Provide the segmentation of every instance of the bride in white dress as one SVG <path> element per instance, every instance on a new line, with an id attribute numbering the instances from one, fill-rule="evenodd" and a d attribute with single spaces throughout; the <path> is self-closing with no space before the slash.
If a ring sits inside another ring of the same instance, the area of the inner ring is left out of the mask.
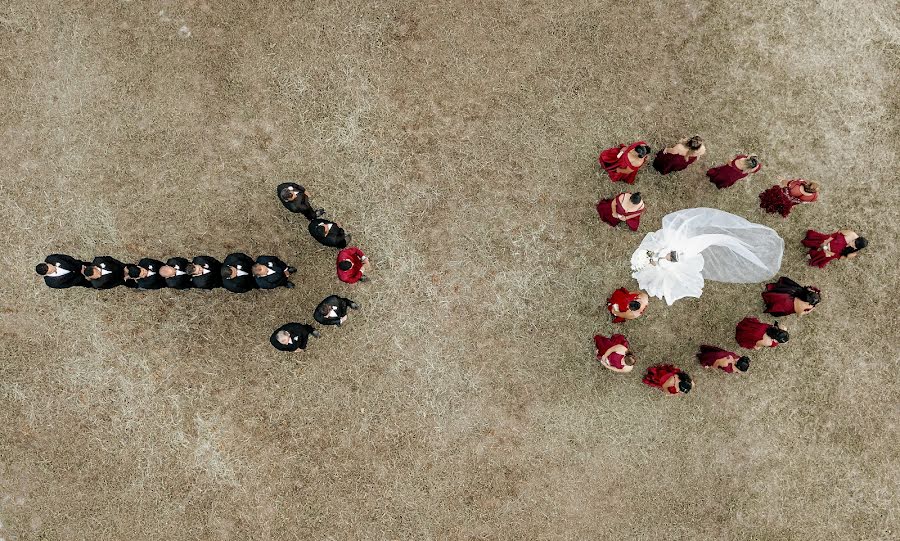
<path id="1" fill-rule="evenodd" d="M 759 283 L 774 277 L 780 268 L 785 243 L 774 230 L 729 213 L 712 208 L 694 208 L 679 211 L 666 215 L 662 221 L 662 229 L 646 235 L 631 258 L 632 275 L 649 295 L 664 299 L 670 305 L 680 298 L 701 296 L 705 279 L 731 283 Z"/>

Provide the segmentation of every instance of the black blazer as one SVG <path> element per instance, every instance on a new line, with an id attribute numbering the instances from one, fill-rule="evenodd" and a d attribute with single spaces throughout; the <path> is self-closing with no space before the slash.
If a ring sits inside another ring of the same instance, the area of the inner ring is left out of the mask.
<path id="1" fill-rule="evenodd" d="M 307 324 L 293 323 L 288 323 L 280 327 L 273 332 L 270 338 L 271 344 L 278 350 L 291 352 L 299 349 L 302 350 L 306 349 L 310 335 L 317 334 L 313 326 Z M 281 343 L 277 340 L 276 335 L 283 330 L 291 333 L 291 343 L 287 345 Z"/>
<path id="2" fill-rule="evenodd" d="M 346 315 L 352 301 L 346 298 L 340 297 L 336 295 L 331 295 L 322 300 L 314 311 L 314 320 L 323 325 L 341 325 L 340 319 Z M 332 317 L 327 316 L 332 310 L 337 314 Z"/>
<path id="3" fill-rule="evenodd" d="M 189 262 L 186 258 L 178 257 L 174 257 L 166 260 L 166 265 L 176 269 L 176 276 L 165 279 L 166 287 L 181 290 L 191 288 L 193 284 L 192 285 L 191 275 L 187 274 L 185 270 Z M 179 272 L 184 274 L 178 274 Z"/>
<path id="4" fill-rule="evenodd" d="M 221 263 L 215 258 L 208 256 L 197 256 L 192 259 L 193 264 L 208 270 L 206 274 L 196 275 L 191 277 L 191 282 L 194 288 L 203 289 L 212 289 L 222 287 L 221 273 Z"/>
<path id="5" fill-rule="evenodd" d="M 101 272 L 108 271 L 107 273 L 94 280 L 88 280 L 92 288 L 99 289 L 108 289 L 119 286 L 125 285 L 124 272 L 124 264 L 114 258 L 107 256 L 100 256 L 93 258 L 91 265 L 101 268 Z"/>
<path id="6" fill-rule="evenodd" d="M 253 259 L 242 253 L 232 253 L 227 256 L 223 263 L 223 269 L 227 266 L 231 266 L 246 274 L 242 276 L 238 276 L 234 278 L 228 278 L 222 277 L 222 287 L 234 293 L 244 293 L 256 288 L 256 282 L 252 274 Z"/>
<path id="7" fill-rule="evenodd" d="M 166 282 L 164 278 L 159 275 L 159 269 L 165 264 L 161 261 L 148 258 L 142 258 L 137 265 L 153 273 L 153 274 L 143 278 L 135 279 L 128 279 L 129 282 L 133 282 L 139 290 L 154 290 L 166 287 Z"/>
<path id="8" fill-rule="evenodd" d="M 317 212 L 310 203 L 304 187 L 297 183 L 280 183 L 276 189 L 277 196 L 287 210 L 293 213 L 300 213 L 309 220 L 317 218 Z M 281 198 L 281 191 L 288 187 L 294 187 L 299 193 L 298 197 L 292 201 L 286 201 Z"/>
<path id="9" fill-rule="evenodd" d="M 70 272 L 60 276 L 43 276 L 46 285 L 52 288 L 66 288 L 79 286 L 82 287 L 91 287 L 87 280 L 82 273 L 82 267 L 86 264 L 84 262 L 63 254 L 51 254 L 46 257 L 44 262 Z"/>
<path id="10" fill-rule="evenodd" d="M 257 276 L 254 277 L 258 288 L 263 289 L 271 289 L 286 285 L 290 281 L 284 272 L 289 266 L 277 257 L 273 256 L 259 256 L 256 261 L 257 264 L 267 267 L 274 271 L 273 274 L 261 277 Z"/>
<path id="11" fill-rule="evenodd" d="M 316 218 L 309 222 L 308 229 L 312 237 L 320 243 L 326 246 L 342 249 L 348 245 L 349 236 L 345 232 L 338 224 L 330 221 Z M 331 224 L 332 226 L 328 234 L 325 235 L 322 225 Z"/>

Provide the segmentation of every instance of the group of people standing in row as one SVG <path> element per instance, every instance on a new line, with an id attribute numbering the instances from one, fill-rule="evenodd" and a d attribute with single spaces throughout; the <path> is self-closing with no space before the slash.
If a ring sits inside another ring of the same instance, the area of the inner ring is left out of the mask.
<path id="1" fill-rule="evenodd" d="M 257 289 L 294 288 L 290 278 L 298 270 L 275 256 L 260 256 L 255 259 L 243 253 L 231 253 L 222 261 L 210 256 L 202 255 L 191 258 L 173 257 L 163 261 L 144 257 L 136 263 L 124 263 L 110 256 L 98 256 L 87 262 L 64 254 L 51 254 L 35 267 L 35 271 L 49 287 L 59 289 L 74 287 L 83 287 L 106 290 L 120 286 L 140 290 L 156 290 L 166 288 L 182 290 L 190 289 L 209 290 L 222 288 L 234 293 L 244 293 Z M 321 218 L 326 211 L 312 207 L 304 187 L 294 183 L 284 183 L 277 187 L 278 198 L 289 211 L 301 214 L 309 220 L 308 229 L 312 237 L 324 246 L 339 248 L 335 270 L 340 281 L 351 284 L 367 280 L 366 272 L 370 265 L 369 259 L 358 247 L 348 246 L 350 237 L 337 223 Z M 309 336 L 319 337 L 319 333 L 309 324 L 289 323 L 278 328 L 271 336 L 271 344 L 279 350 L 294 351 L 305 349 Z M 314 320 L 322 325 L 340 325 L 346 321 L 349 310 L 360 308 L 357 302 L 335 295 L 330 295 L 321 301 L 313 313 Z"/>
<path id="2" fill-rule="evenodd" d="M 820 303 L 820 289 L 813 286 L 803 286 L 785 276 L 777 281 L 766 285 L 762 295 L 766 313 L 776 317 L 808 314 Z M 822 268 L 835 259 L 854 258 L 868 244 L 865 238 L 848 229 L 828 234 L 809 229 L 801 243 L 808 248 L 808 265 Z M 598 161 L 613 182 L 634 183 L 639 170 L 650 157 L 651 149 L 643 140 L 627 145 L 621 144 L 601 152 Z M 760 205 L 765 211 L 787 217 L 795 205 L 817 201 L 819 192 L 819 184 L 802 179 L 792 179 L 768 188 L 759 195 Z M 614 227 L 623 222 L 633 231 L 637 231 L 646 206 L 639 192 L 623 192 L 597 202 L 596 209 L 602 221 Z M 735 338 L 741 348 L 752 350 L 777 346 L 788 341 L 789 333 L 776 322 L 770 324 L 753 317 L 746 317 L 736 325 Z M 665 175 L 684 170 L 707 152 L 702 137 L 692 136 L 658 152 L 652 163 L 654 170 Z M 617 372 L 631 372 L 637 360 L 628 341 L 622 333 L 609 336 L 598 335 L 594 337 L 596 357 L 604 367 Z M 738 154 L 729 163 L 708 169 L 706 176 L 718 189 L 724 189 L 760 170 L 762 164 L 755 154 Z M 607 300 L 606 305 L 614 323 L 622 323 L 642 316 L 649 305 L 649 296 L 644 292 L 618 288 Z M 648 368 L 642 383 L 676 394 L 689 392 L 694 384 L 686 372 L 671 364 L 659 364 Z M 728 373 L 748 371 L 750 363 L 749 357 L 711 345 L 700 345 L 696 357 L 702 367 L 720 369 Z M 666 257 L 672 260 L 678 256 L 673 252 Z"/>

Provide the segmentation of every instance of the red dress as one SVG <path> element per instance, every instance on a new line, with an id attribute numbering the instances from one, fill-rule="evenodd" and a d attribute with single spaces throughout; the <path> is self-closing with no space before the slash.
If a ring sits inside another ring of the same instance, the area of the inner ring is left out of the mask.
<path id="1" fill-rule="evenodd" d="M 765 290 L 762 294 L 763 301 L 766 305 L 766 313 L 779 317 L 790 315 L 796 313 L 794 302 L 798 294 L 805 288 L 787 277 L 781 277 L 777 282 L 766 284 Z M 813 287 L 808 288 L 816 293 L 820 293 L 820 289 Z"/>
<path id="2" fill-rule="evenodd" d="M 658 152 L 652 164 L 652 165 L 660 174 L 665 175 L 674 172 L 680 171 L 685 169 L 697 159 L 697 156 L 692 156 L 688 158 L 678 154 L 666 153 L 664 149 Z"/>
<path id="3" fill-rule="evenodd" d="M 725 165 L 715 167 L 708 170 L 706 174 L 711 182 L 715 184 L 720 189 L 728 188 L 740 180 L 752 173 L 758 172 L 762 165 L 759 164 L 752 170 L 748 172 L 743 171 L 735 166 L 735 162 L 740 159 L 748 157 L 745 155 L 738 155 L 732 161 Z"/>
<path id="4" fill-rule="evenodd" d="M 642 380 L 644 384 L 654 387 L 662 388 L 666 381 L 673 376 L 678 374 L 680 371 L 677 367 L 667 364 L 663 364 L 649 367 L 647 373 Z M 678 394 L 679 390 L 677 384 L 663 388 L 671 394 Z"/>
<path id="5" fill-rule="evenodd" d="M 841 253 L 847 245 L 846 239 L 842 233 L 836 232 L 829 234 L 820 233 L 814 230 L 807 230 L 806 235 L 802 242 L 803 245 L 809 248 L 809 265 L 823 268 L 830 262 L 842 257 Z M 828 256 L 822 248 L 823 243 L 829 238 L 831 238 L 828 249 L 834 255 Z"/>
<path id="6" fill-rule="evenodd" d="M 363 263 L 362 258 L 364 254 L 358 247 L 348 247 L 343 249 L 338 253 L 337 260 L 337 274 L 339 279 L 343 282 L 352 284 L 358 282 L 363 276 L 361 269 Z M 349 270 L 342 270 L 339 266 L 340 263 L 346 260 L 350 261 L 352 265 Z"/>
<path id="7" fill-rule="evenodd" d="M 629 214 L 623 206 L 622 201 L 625 194 L 621 194 L 613 199 L 604 199 L 598 202 L 596 208 L 601 220 L 614 227 L 621 223 L 621 220 L 614 216 L 611 206 L 614 199 L 616 205 L 616 213 L 620 215 L 625 215 Z M 647 207 L 642 206 L 640 210 L 635 212 L 639 215 L 624 221 L 632 231 L 637 231 L 640 221 L 640 216 Z"/>
<path id="8" fill-rule="evenodd" d="M 628 310 L 628 305 L 630 302 L 638 299 L 640 293 L 632 293 L 624 288 L 619 288 L 613 292 L 613 294 L 607 299 L 607 309 L 612 313 L 614 309 L 619 312 L 624 312 Z M 618 316 L 614 316 L 613 323 L 620 323 L 628 320 Z"/>
<path id="9" fill-rule="evenodd" d="M 764 191 L 759 194 L 760 203 L 760 207 L 769 213 L 777 213 L 784 217 L 788 216 L 791 210 L 795 205 L 803 203 L 813 202 L 817 200 L 818 193 L 807 194 L 801 191 L 805 181 L 801 179 L 790 180 L 787 186 L 775 185 Z"/>
<path id="10" fill-rule="evenodd" d="M 701 345 L 699 352 L 695 355 L 703 367 L 712 367 L 715 362 L 723 358 L 732 357 L 736 360 L 740 356 L 732 352 L 717 347 L 706 345 Z M 734 369 L 733 362 L 732 364 L 719 368 L 727 373 L 733 373 Z"/>
<path id="11" fill-rule="evenodd" d="M 737 324 L 736 329 L 736 339 L 739 345 L 746 349 L 755 349 L 759 341 L 766 335 L 766 331 L 770 328 L 769 324 L 760 321 L 756 318 L 746 317 Z M 773 340 L 771 347 L 776 347 L 779 343 Z"/>
<path id="12" fill-rule="evenodd" d="M 628 153 L 638 146 L 647 144 L 643 141 L 638 141 L 629 146 L 622 144 L 618 146 L 607 149 L 601 152 L 598 160 L 613 182 L 623 181 L 632 184 L 635 182 L 637 172 L 640 166 L 634 166 L 628 158 Z M 627 173 L 620 173 L 615 170 L 620 168 L 629 168 L 631 171 Z"/>
<path id="13" fill-rule="evenodd" d="M 623 360 L 625 355 L 617 352 L 610 353 L 604 361 L 603 355 L 611 348 L 620 345 L 627 349 L 631 349 L 627 340 L 622 334 L 614 334 L 608 338 L 601 335 L 594 335 L 595 344 L 598 350 L 597 358 L 602 363 L 617 369 L 623 369 L 625 365 Z"/>

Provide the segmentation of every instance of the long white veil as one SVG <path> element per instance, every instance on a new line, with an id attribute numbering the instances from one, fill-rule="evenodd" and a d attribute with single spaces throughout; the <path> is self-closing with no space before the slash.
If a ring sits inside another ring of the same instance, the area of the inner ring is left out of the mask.
<path id="1" fill-rule="evenodd" d="M 772 278 L 780 269 L 784 245 L 783 239 L 772 229 L 720 210 L 708 208 L 692 208 L 668 214 L 662 219 L 662 229 L 646 235 L 632 257 L 633 276 L 649 295 L 665 299 L 669 305 L 684 297 L 698 297 L 702 294 L 704 279 L 732 283 L 757 283 Z"/>

